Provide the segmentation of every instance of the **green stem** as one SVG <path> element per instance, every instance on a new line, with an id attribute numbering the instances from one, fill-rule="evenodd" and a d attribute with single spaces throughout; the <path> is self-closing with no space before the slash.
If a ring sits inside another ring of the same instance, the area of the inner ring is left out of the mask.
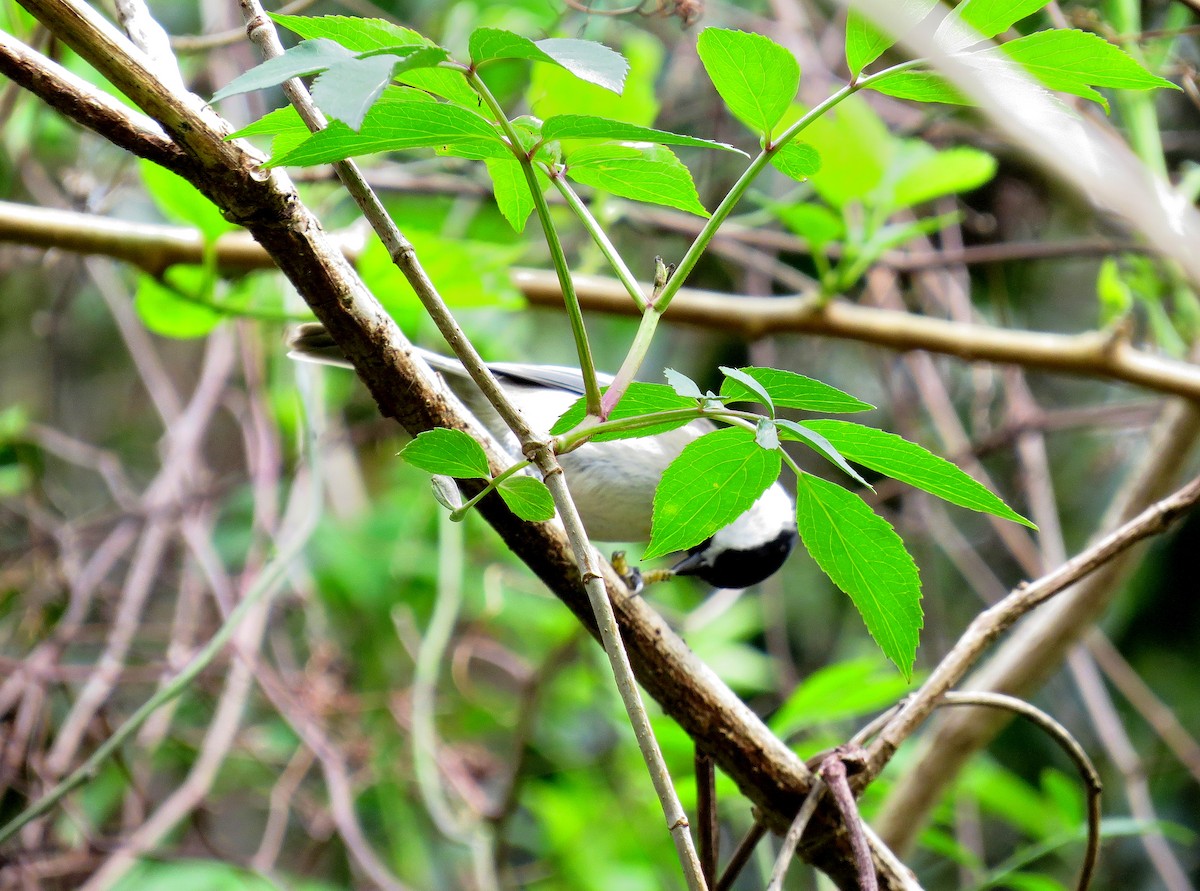
<path id="1" fill-rule="evenodd" d="M 752 429 L 763 416 L 756 413 L 722 408 L 711 409 L 698 406 L 694 408 L 684 408 L 644 414 L 582 426 L 555 439 L 555 453 L 560 455 L 572 451 L 600 434 L 629 431 L 679 420 L 715 419 Z"/>
<path id="2" fill-rule="evenodd" d="M 605 406 L 615 406 L 639 371 L 660 318 L 680 289 L 721 226 L 732 212 L 752 183 L 769 164 L 772 157 L 810 124 L 854 93 L 891 74 L 925 64 L 923 59 L 905 62 L 847 84 L 810 110 L 782 133 L 779 138 L 761 151 L 726 195 L 679 262 L 672 276 L 650 307 L 654 312 L 647 311 L 632 346 L 605 395 Z"/>
<path id="3" fill-rule="evenodd" d="M 603 229 L 587 207 L 563 176 L 559 175 L 552 175 L 551 180 L 563 196 L 567 204 L 576 214 L 585 227 L 619 279 L 639 309 L 644 312 L 648 308 L 648 303 L 635 277 Z"/>
<path id="4" fill-rule="evenodd" d="M 477 494 L 458 508 L 451 512 L 450 519 L 455 522 L 461 521 L 470 510 L 481 500 L 497 488 L 503 481 L 530 466 L 531 461 L 524 460 L 506 469 L 488 482 L 487 486 Z"/>
<path id="5" fill-rule="evenodd" d="M 518 136 L 492 93 L 475 70 L 466 74 L 469 85 L 478 93 L 494 114 L 510 143 L 512 151 L 520 164 L 532 196 L 558 278 L 577 351 L 584 385 L 588 414 L 599 416 L 601 412 L 601 395 L 583 317 L 582 308 L 576 293 L 563 247 L 555 229 L 548 204 L 537 180 L 536 172 L 529 154 L 522 149 Z"/>

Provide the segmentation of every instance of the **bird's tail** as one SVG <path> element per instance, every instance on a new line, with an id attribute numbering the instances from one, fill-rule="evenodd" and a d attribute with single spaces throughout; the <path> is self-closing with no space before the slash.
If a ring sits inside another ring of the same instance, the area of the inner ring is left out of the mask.
<path id="1" fill-rule="evenodd" d="M 304 323 L 291 334 L 288 340 L 289 358 L 348 368 L 353 367 L 321 323 Z"/>
<path id="2" fill-rule="evenodd" d="M 322 324 L 314 322 L 301 324 L 288 338 L 289 358 L 345 368 L 353 367 Z M 460 379 L 469 381 L 469 377 L 458 360 L 413 345 L 412 352 L 450 380 L 456 381 Z"/>

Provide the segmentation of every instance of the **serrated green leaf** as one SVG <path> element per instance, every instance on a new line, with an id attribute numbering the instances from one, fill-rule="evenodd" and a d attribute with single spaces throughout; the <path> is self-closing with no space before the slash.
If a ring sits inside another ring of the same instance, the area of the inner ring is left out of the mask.
<path id="1" fill-rule="evenodd" d="M 238 138 L 256 135 L 272 135 L 271 154 L 280 156 L 289 152 L 307 139 L 312 133 L 300 118 L 294 107 L 288 105 L 270 112 L 259 120 L 231 134 L 228 138 Z"/>
<path id="2" fill-rule="evenodd" d="M 566 139 L 593 139 L 617 142 L 648 142 L 663 145 L 677 145 L 730 151 L 746 156 L 745 152 L 725 143 L 702 139 L 589 115 L 571 115 L 552 116 L 543 123 L 542 134 L 545 140 Z"/>
<path id="3" fill-rule="evenodd" d="M 427 472 L 463 479 L 490 479 L 489 465 L 482 447 L 468 434 L 462 431 L 448 428 L 435 428 L 419 434 L 400 451 L 399 456 L 408 463 Z"/>
<path id="4" fill-rule="evenodd" d="M 270 17 L 279 25 L 305 38 L 329 38 L 357 53 L 404 45 L 418 44 L 436 46 L 434 42 L 415 31 L 381 19 L 361 18 L 331 15 L 325 16 L 302 16 L 271 13 Z M 467 84 L 462 73 L 447 69 L 423 68 L 400 73 L 397 79 L 406 84 L 451 100 L 461 105 L 474 108 L 480 98 Z"/>
<path id="5" fill-rule="evenodd" d="M 276 57 L 265 61 L 240 75 L 213 95 L 212 102 L 219 101 L 230 96 L 276 86 L 292 78 L 316 73 L 340 62 L 354 59 L 354 54 L 335 41 L 321 38 L 303 41 Z"/>
<path id="6" fill-rule="evenodd" d="M 476 113 L 456 105 L 440 102 L 417 90 L 393 87 L 387 89 L 366 115 L 360 130 L 356 133 L 342 122 L 334 121 L 326 129 L 316 132 L 297 147 L 280 157 L 272 157 L 267 166 L 297 165 L 308 166 L 373 153 L 435 146 L 445 143 L 494 143 L 503 145 L 493 125 Z"/>
<path id="7" fill-rule="evenodd" d="M 669 385 L 675 393 L 682 397 L 694 399 L 701 399 L 705 396 L 700 390 L 698 385 L 688 376 L 672 368 L 666 368 L 663 373 Z"/>
<path id="8" fill-rule="evenodd" d="M 700 202 L 690 171 L 667 147 L 659 145 L 602 144 L 575 149 L 568 153 L 566 175 L 576 181 L 622 197 L 671 207 L 706 217 L 711 216 Z"/>
<path id="9" fill-rule="evenodd" d="M 767 407 L 769 415 L 775 416 L 775 405 L 770 394 L 765 386 L 758 381 L 756 377 L 750 374 L 749 370 L 737 369 L 720 365 L 719 369 L 728 380 L 733 380 L 747 391 L 753 394 L 753 399 Z M 724 386 L 721 391 L 724 395 Z"/>
<path id="10" fill-rule="evenodd" d="M 1007 506 L 1001 499 L 954 464 L 895 434 L 845 421 L 823 419 L 806 422 L 809 427 L 825 436 L 844 456 L 861 465 L 921 489 L 962 507 L 991 514 L 1034 528 L 1034 524 Z"/>
<path id="11" fill-rule="evenodd" d="M 516 232 L 522 232 L 529 216 L 534 208 L 534 200 L 519 162 L 511 157 L 505 159 L 487 159 L 485 163 L 493 186 L 493 193 L 499 210 Z"/>
<path id="12" fill-rule="evenodd" d="M 329 67 L 314 80 L 311 89 L 313 101 L 328 118 L 340 120 L 353 130 L 359 129 L 367 112 L 391 81 L 393 68 L 401 61 L 398 57 L 385 54 L 362 59 L 352 59 Z"/>
<path id="13" fill-rule="evenodd" d="M 832 386 L 793 372 L 777 369 L 750 366 L 739 369 L 752 377 L 770 394 L 776 406 L 829 413 L 849 413 L 870 410 L 874 407 Z M 726 401 L 757 401 L 760 397 L 744 385 L 727 376 L 721 387 L 721 398 Z"/>
<path id="14" fill-rule="evenodd" d="M 984 57 L 1001 53 L 1019 64 L 1047 88 L 1086 98 L 1108 107 L 1107 101 L 1093 87 L 1136 90 L 1163 88 L 1179 89 L 1176 85 L 1149 72 L 1129 54 L 1095 34 L 1076 30 L 1052 30 L 1039 32 L 1011 41 L 998 48 L 987 50 L 977 55 Z"/>
<path id="15" fill-rule="evenodd" d="M 852 78 L 857 78 L 865 67 L 877 59 L 894 44 L 895 40 L 880 30 L 859 9 L 851 8 L 848 13 L 845 29 L 845 57 Z"/>
<path id="16" fill-rule="evenodd" d="M 655 492 L 651 540 L 642 559 L 648 559 L 692 547 L 730 523 L 747 510 L 778 477 L 782 459 L 778 451 L 763 449 L 755 441 L 755 433 L 739 428 L 727 428 L 707 434 L 685 447 L 678 458 L 669 465 Z"/>
<path id="17" fill-rule="evenodd" d="M 797 480 L 797 522 L 801 540 L 817 564 L 843 592 L 849 595 L 863 618 L 870 634 L 906 679 L 910 679 L 923 620 L 919 572 L 895 530 L 856 495 L 837 485 L 804 472 Z"/>
<path id="18" fill-rule="evenodd" d="M 493 28 L 480 28 L 472 33 L 469 40 L 469 50 L 473 64 L 479 66 L 500 59 L 524 59 L 557 65 L 569 71 L 580 79 L 619 94 L 629 67 L 625 59 L 618 53 L 600 43 L 572 38 L 549 38 L 536 42 L 512 32 Z"/>
<path id="19" fill-rule="evenodd" d="M 529 476 L 516 475 L 503 480 L 497 487 L 499 494 L 511 511 L 523 520 L 541 522 L 552 519 L 555 514 L 555 507 L 550 491 L 542 481 Z"/>
<path id="20" fill-rule="evenodd" d="M 367 112 L 394 78 L 404 71 L 435 66 L 449 55 L 439 47 L 407 47 L 408 54 L 380 53 L 341 62 L 331 66 L 314 80 L 311 90 L 313 100 L 327 117 L 342 121 L 353 130 L 359 129 Z"/>
<path id="21" fill-rule="evenodd" d="M 580 81 L 566 69 L 550 65 L 535 65 L 531 70 L 526 99 L 533 113 L 546 120 L 558 114 L 586 114 L 647 126 L 653 125 L 660 106 L 655 91 L 662 65 L 664 50 L 662 43 L 646 32 L 628 30 L 622 33 L 621 51 L 631 65 L 623 90 L 620 94 Z"/>
<path id="22" fill-rule="evenodd" d="M 927 202 L 939 197 L 966 192 L 978 188 L 992 179 L 997 167 L 996 159 L 984 151 L 967 146 L 960 146 L 936 152 L 907 168 L 893 185 L 890 206 L 894 209 L 900 209 Z"/>
<path id="23" fill-rule="evenodd" d="M 663 411 L 673 411 L 681 409 L 697 409 L 695 399 L 680 396 L 669 386 L 662 384 L 634 382 L 608 416 L 611 421 Z M 648 436 L 677 429 L 691 423 L 695 419 L 683 418 L 629 431 L 621 431 L 599 434 L 590 441 L 599 442 Z M 560 435 L 574 429 L 586 416 L 586 398 L 581 397 L 556 421 L 550 431 L 551 435 Z"/>
<path id="24" fill-rule="evenodd" d="M 805 181 L 811 176 L 819 171 L 821 167 L 821 156 L 813 146 L 792 140 L 772 156 L 771 161 L 772 165 L 789 177 L 798 181 Z"/>
<path id="25" fill-rule="evenodd" d="M 769 137 L 795 97 L 799 86 L 800 68 L 791 52 L 768 38 L 758 34 L 707 27 L 698 37 L 697 48 L 701 60 L 714 86 L 732 114 L 761 136 Z"/>
<path id="26" fill-rule="evenodd" d="M 939 103 L 968 106 L 974 103 L 955 89 L 939 75 L 926 71 L 907 70 L 892 73 L 870 83 L 868 88 L 887 95 L 919 102 Z"/>
<path id="27" fill-rule="evenodd" d="M 874 488 L 854 470 L 834 445 L 825 437 L 809 427 L 787 419 L 782 419 L 777 422 L 783 431 L 784 438 L 805 443 L 834 464 L 845 473 L 868 489 Z"/>
<path id="28" fill-rule="evenodd" d="M 936 34 L 939 44 L 946 52 L 956 52 L 977 43 L 982 39 L 989 39 L 1007 30 L 1016 23 L 1046 6 L 1049 0 L 963 0 L 940 24 Z"/>
<path id="29" fill-rule="evenodd" d="M 847 17 L 845 55 L 852 78 L 857 78 L 863 69 L 874 61 L 896 42 L 896 37 L 901 36 L 925 17 L 936 4 L 936 0 L 900 0 L 894 4 L 895 12 L 904 24 L 902 32 L 894 37 L 885 33 L 856 9 L 851 9 Z"/>

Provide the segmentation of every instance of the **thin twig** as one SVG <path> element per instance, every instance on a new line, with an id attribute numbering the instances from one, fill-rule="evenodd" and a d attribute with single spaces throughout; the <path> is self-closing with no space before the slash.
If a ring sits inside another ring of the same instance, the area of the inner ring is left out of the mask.
<path id="1" fill-rule="evenodd" d="M 713 888 L 716 880 L 717 861 L 719 849 L 719 829 L 715 791 L 715 774 L 712 757 L 700 749 L 696 748 L 694 758 L 697 793 L 697 834 L 699 838 L 699 856 L 706 887 Z"/>
<path id="2" fill-rule="evenodd" d="M 827 787 L 823 780 L 817 778 L 787 832 L 785 836 L 775 862 L 767 887 L 767 891 L 780 891 L 783 881 L 794 858 L 797 847 Z"/>
<path id="3" fill-rule="evenodd" d="M 1142 540 L 1161 533 L 1200 501 L 1200 478 L 1197 478 L 1170 496 L 1158 502 L 1075 557 L 1033 582 L 1020 585 L 1003 601 L 979 614 L 917 692 L 890 721 L 869 749 L 868 776 L 874 777 L 895 751 L 896 747 L 918 727 L 935 707 L 937 699 L 959 681 L 987 647 L 1021 617 Z"/>
<path id="4" fill-rule="evenodd" d="M 1019 698 L 997 693 L 951 691 L 944 694 L 939 705 L 952 706 L 978 706 L 1006 710 L 1027 718 L 1051 737 L 1074 763 L 1084 784 L 1086 797 L 1088 832 L 1084 859 L 1076 886 L 1077 891 L 1086 891 L 1090 884 L 1099 858 L 1101 819 L 1100 800 L 1102 789 L 1100 776 L 1085 751 L 1065 727 L 1043 711 Z"/>

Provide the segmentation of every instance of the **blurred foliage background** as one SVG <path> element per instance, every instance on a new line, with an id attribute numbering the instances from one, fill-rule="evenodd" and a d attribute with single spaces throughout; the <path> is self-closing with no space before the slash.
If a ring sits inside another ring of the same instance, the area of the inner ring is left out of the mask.
<path id="1" fill-rule="evenodd" d="M 288 323 L 307 316 L 277 272 L 222 277 L 203 267 L 173 268 L 160 280 L 104 258 L 4 244 L 0 259 L 0 822 L 74 766 L 200 646 L 257 577 L 300 512 L 320 519 L 257 631 L 239 639 L 254 669 L 239 682 L 230 650 L 51 817 L 32 825 L 0 857 L 0 887 L 307 888 L 395 887 L 682 888 L 662 820 L 601 653 L 477 517 L 451 527 L 429 494 L 427 476 L 396 461 L 400 440 L 350 374 L 295 367 L 282 348 Z M 969 112 L 871 97 L 831 123 L 826 177 L 803 186 L 772 172 L 756 184 L 734 221 L 751 235 L 718 240 L 691 280 L 693 286 L 744 294 L 792 294 L 820 275 L 860 213 L 907 228 L 871 270 L 842 284 L 860 302 L 1017 328 L 1077 333 L 1119 321 L 1143 347 L 1182 357 L 1195 338 L 1195 299 L 1108 220 L 1029 167 Z M 1143 452 L 1164 397 L 1124 386 L 794 335 L 745 342 L 719 331 L 667 326 L 650 358 L 713 387 L 717 365 L 762 364 L 803 371 L 882 407 L 866 419 L 964 463 L 978 461 L 1017 510 L 1051 496 L 1070 552 L 1086 543 L 1107 503 Z M 1105 779 L 1107 831 L 1099 888 L 1158 888 L 1200 878 L 1200 748 L 1196 520 L 1154 544 L 1119 594 L 1091 654 L 1109 673 L 1099 710 L 1064 673 L 1036 697 L 1093 752 Z M 557 0 L 303 3 L 303 12 L 390 17 L 461 53 L 476 26 L 599 40 L 622 50 L 634 68 L 620 100 L 547 67 L 505 62 L 487 75 L 506 108 L 540 115 L 583 110 L 750 147 L 701 74 L 693 48 L 698 27 L 710 24 L 765 32 L 796 52 L 804 72 L 800 99 L 812 105 L 844 82 L 840 13 L 824 2 L 704 3 L 700 22 L 685 28 L 680 15 L 701 4 L 666 4 L 659 15 L 600 16 Z M 647 595 L 722 678 L 806 756 L 836 743 L 909 689 L 873 646 L 854 610 L 801 552 L 776 577 L 741 596 L 676 581 Z M 548 263 L 537 237 L 516 235 L 499 214 L 475 163 L 416 154 L 372 159 L 367 173 L 485 358 L 573 364 L 573 343 L 563 314 L 526 306 L 508 271 Z M 927 888 L 1065 888 L 1081 855 L 1082 793 L 1064 757 L 1031 728 L 1016 723 L 960 777 L 909 861 Z M 136 161 L 9 84 L 0 84 L 0 197 L 10 202 L 87 211 L 113 220 L 198 226 L 210 238 L 231 227 L 178 180 Z M 987 519 L 881 484 L 874 503 L 899 529 L 922 567 L 927 621 L 917 668 L 932 666 L 983 604 L 1030 575 Z M 189 86 L 206 97 L 258 60 L 241 37 L 195 38 L 241 28 L 233 3 L 151 3 L 172 36 Z M 994 177 L 911 206 L 871 205 L 869 171 L 925 147 L 971 146 L 996 158 Z M 697 217 L 596 194 L 591 205 L 640 276 L 684 251 Z M 1182 183 L 1196 182 L 1196 91 L 1115 101 L 1111 125 L 1161 140 L 1163 168 Z M 1167 78 L 1191 79 L 1197 55 L 1185 6 L 1148 2 L 1133 20 L 1168 37 L 1124 42 Z M 361 273 L 413 340 L 443 347 L 379 245 L 364 237 Z M 299 173 L 304 197 L 330 228 L 363 237 L 353 206 L 320 168 Z M 737 157 L 680 149 L 711 209 L 741 171 Z M 93 71 L 5 1 L 0 25 L 94 83 Z M 599 366 L 614 371 L 636 326 L 626 318 L 589 317 Z M 687 806 L 694 806 L 691 742 L 668 720 L 655 723 Z M 747 802 L 722 780 L 717 783 L 725 853 L 753 821 Z M 1109 36 L 1128 2 L 1062 4 L 1066 19 Z M 575 271 L 603 273 L 603 258 L 559 206 Z M 227 100 L 220 111 L 241 126 L 283 102 L 278 93 Z M 320 424 L 310 453 L 324 494 L 319 505 L 305 499 L 304 417 Z M 764 844 L 736 887 L 763 887 L 772 856 Z M 1020 450 L 1030 434 L 1043 441 L 1049 465 L 1035 478 Z M 965 247 L 989 262 L 912 262 Z M 154 838 L 148 853 L 114 867 L 129 839 Z M 795 240 L 829 231 L 828 259 Z M 1049 243 L 1076 246 L 1046 260 L 1020 249 Z M 867 792 L 866 815 L 887 795 L 887 776 Z M 818 879 L 795 867 L 788 887 L 817 887 Z M 945 214 L 938 227 L 909 224 Z"/>

